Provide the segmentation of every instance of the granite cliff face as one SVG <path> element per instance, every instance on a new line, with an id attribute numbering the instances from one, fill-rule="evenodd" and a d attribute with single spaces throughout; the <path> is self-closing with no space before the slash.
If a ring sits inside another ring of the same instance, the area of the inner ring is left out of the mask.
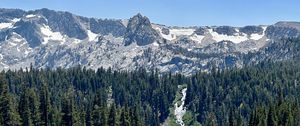
<path id="1" fill-rule="evenodd" d="M 285 39 L 298 38 L 300 34 L 300 23 L 296 22 L 279 22 L 273 25 L 249 26 L 242 27 L 222 26 L 180 27 L 174 27 L 151 23 L 147 17 L 138 14 L 127 20 L 101 19 L 82 17 L 68 12 L 64 12 L 42 9 L 30 11 L 26 11 L 15 9 L 0 9 L 0 69 L 3 70 L 24 68 L 32 65 L 39 68 L 56 68 L 58 67 L 67 68 L 79 65 L 94 69 L 101 67 L 108 68 L 110 67 L 116 70 L 134 70 L 142 67 L 148 70 L 158 69 L 162 72 L 180 72 L 188 75 L 200 71 L 207 71 L 216 66 L 221 69 L 236 67 L 242 67 L 247 64 L 260 62 L 266 60 L 282 60 L 294 58 L 298 56 L 298 49 L 297 43 L 291 42 Z"/>
<path id="2" fill-rule="evenodd" d="M 144 46 L 152 43 L 156 41 L 159 41 L 159 36 L 157 32 L 153 29 L 150 22 L 148 18 L 141 15 L 142 14 L 137 14 L 129 20 L 124 38 L 124 43 L 126 47 L 132 43 L 136 43 L 139 46 Z"/>

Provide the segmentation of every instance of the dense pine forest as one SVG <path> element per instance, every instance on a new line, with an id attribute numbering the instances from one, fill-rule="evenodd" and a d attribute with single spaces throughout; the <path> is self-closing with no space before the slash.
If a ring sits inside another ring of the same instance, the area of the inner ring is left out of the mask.
<path id="1" fill-rule="evenodd" d="M 100 68 L 96 71 L 80 67 L 65 69 L 58 68 L 57 70 L 27 68 L 15 71 L 1 71 L 0 76 L 0 125 L 7 126 L 121 126 L 156 126 L 160 125 L 169 117 L 171 109 L 179 85 L 187 85 L 186 107 L 188 112 L 192 113 L 190 120 L 186 125 L 201 124 L 207 126 L 244 126 L 248 125 L 253 126 L 261 125 L 276 126 L 300 126 L 300 105 L 299 107 L 300 89 L 299 83 L 300 75 L 300 62 L 296 61 L 286 61 L 275 63 L 264 63 L 239 69 L 235 69 L 219 71 L 213 68 L 211 73 L 198 73 L 192 76 L 187 77 L 179 74 L 174 75 L 168 74 L 162 75 L 155 71 L 147 72 L 142 69 L 132 72 L 124 72 L 107 70 Z"/>
<path id="2" fill-rule="evenodd" d="M 171 76 L 170 74 L 165 76 L 159 76 L 157 72 L 146 73 L 145 69 L 134 72 L 118 72 L 109 70 L 99 69 L 96 71 L 79 67 L 68 69 L 60 69 L 54 70 L 46 69 L 39 70 L 31 68 L 23 70 L 2 72 L 0 73 L 1 91 L 0 105 L 1 113 L 0 124 L 6 126 L 38 126 L 42 125 L 61 126 L 97 126 L 108 125 L 112 126 L 116 125 L 129 126 L 149 125 L 156 126 L 165 120 L 169 114 L 169 107 L 173 102 L 178 85 L 184 83 L 184 78 L 180 75 Z"/>
<path id="3" fill-rule="evenodd" d="M 259 65 L 246 67 L 242 69 L 218 71 L 213 69 L 211 74 L 200 73 L 190 78 L 191 83 L 188 83 L 187 96 L 186 100 L 188 109 L 194 113 L 196 112 L 195 119 L 205 125 L 214 125 L 212 126 L 220 125 L 241 126 L 246 125 L 255 126 L 260 125 L 277 126 L 299 126 L 300 122 L 299 117 L 300 117 L 299 108 L 300 88 L 299 84 L 300 74 L 300 61 L 286 61 L 288 62 L 268 63 L 260 63 Z"/>

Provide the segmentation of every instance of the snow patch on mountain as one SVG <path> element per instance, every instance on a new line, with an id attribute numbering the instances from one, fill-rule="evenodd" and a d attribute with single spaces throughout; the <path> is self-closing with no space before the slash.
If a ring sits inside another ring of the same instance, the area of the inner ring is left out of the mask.
<path id="1" fill-rule="evenodd" d="M 88 34 L 89 41 L 94 41 L 96 39 L 98 35 L 94 33 L 89 30 L 87 30 L 87 34 Z"/>
<path id="2" fill-rule="evenodd" d="M 172 34 L 176 36 L 182 36 L 183 35 L 188 36 L 193 34 L 195 30 L 196 29 L 170 29 L 170 34 Z"/>
<path id="3" fill-rule="evenodd" d="M 155 43 L 154 41 L 153 46 L 159 47 L 159 45 L 156 41 Z"/>
<path id="4" fill-rule="evenodd" d="M 171 34 L 166 35 L 161 33 L 161 30 L 160 32 L 161 36 L 166 39 L 171 41 L 177 38 L 175 37 L 177 36 L 175 36 Z"/>
<path id="5" fill-rule="evenodd" d="M 29 18 L 40 17 L 40 16 L 32 14 L 28 14 L 30 15 L 27 15 L 24 17 Z"/>
<path id="6" fill-rule="evenodd" d="M 77 39 L 72 39 L 72 43 L 77 44 L 81 43 L 81 40 Z M 60 43 L 63 44 L 65 43 Z"/>
<path id="7" fill-rule="evenodd" d="M 182 28 L 184 29 L 170 29 L 169 32 L 170 30 L 169 36 L 165 39 L 172 40 L 179 38 L 177 37 L 184 36 L 189 36 L 193 34 L 195 30 L 196 29 L 188 29 Z"/>
<path id="8" fill-rule="evenodd" d="M 251 34 L 251 35 L 250 39 L 255 40 L 259 40 L 265 36 L 262 34 Z"/>
<path id="9" fill-rule="evenodd" d="M 162 26 L 156 25 L 152 25 L 153 28 L 159 32 L 162 37 L 170 41 L 174 40 L 181 36 L 189 36 L 193 34 L 195 30 L 196 29 L 186 28 L 171 28 L 169 29 L 168 27 L 169 33 L 170 34 L 163 34 L 162 29 L 163 29 Z"/>
<path id="10" fill-rule="evenodd" d="M 29 50 L 25 50 L 24 55 L 25 53 L 25 57 L 28 56 L 29 53 L 33 51 Z"/>
<path id="11" fill-rule="evenodd" d="M 7 29 L 12 28 L 13 28 L 14 24 L 22 19 L 18 18 L 15 18 L 13 19 L 9 22 L 4 22 L 0 23 L 0 29 L 4 29 L 9 28 Z"/>
<path id="12" fill-rule="evenodd" d="M 20 18 L 15 18 L 11 21 L 14 23 L 15 23 L 21 20 Z"/>
<path id="13" fill-rule="evenodd" d="M 12 28 L 13 24 L 11 23 L 0 23 L 0 29 Z"/>
<path id="14" fill-rule="evenodd" d="M 251 34 L 251 35 L 250 39 L 254 40 L 258 40 L 262 39 L 265 35 L 265 32 L 267 28 L 266 26 L 262 27 L 263 28 L 263 32 L 264 33 L 260 34 L 255 33 L 257 34 Z"/>
<path id="15" fill-rule="evenodd" d="M 122 22 L 121 23 L 126 27 L 127 27 L 128 23 L 128 19 L 124 19 L 120 21 Z"/>
<path id="16" fill-rule="evenodd" d="M 24 39 L 13 37 L 15 38 L 11 38 L 12 41 L 10 42 L 20 42 L 24 40 Z"/>
<path id="17" fill-rule="evenodd" d="M 45 25 L 41 27 L 40 28 L 41 32 L 44 36 L 43 40 L 44 38 L 44 41 L 42 43 L 42 44 L 46 44 L 51 40 L 63 42 L 65 42 L 65 39 L 63 35 L 62 36 L 60 32 L 53 32 L 49 26 Z"/>
<path id="18" fill-rule="evenodd" d="M 264 26 L 263 28 L 264 30 L 262 34 L 257 33 L 249 35 L 248 35 L 244 33 L 240 32 L 238 28 L 234 29 L 238 32 L 233 35 L 220 34 L 214 31 L 213 28 L 208 28 L 207 31 L 205 31 L 204 35 L 199 35 L 195 34 L 196 29 L 194 28 L 173 28 L 157 25 L 153 24 L 152 27 L 159 32 L 161 36 L 167 40 L 172 41 L 173 41 L 180 37 L 181 36 L 185 36 L 192 40 L 196 42 L 201 43 L 204 38 L 207 37 L 211 36 L 211 39 L 215 40 L 216 42 L 225 41 L 230 41 L 237 44 L 245 41 L 252 40 L 258 41 L 258 40 L 262 39 L 265 35 L 265 31 L 267 27 Z M 164 27 L 166 30 L 167 28 L 169 32 L 168 34 L 164 34 L 163 31 Z"/>
<path id="19" fill-rule="evenodd" d="M 243 33 L 232 35 L 230 35 L 220 34 L 214 31 L 212 30 L 214 29 L 208 29 L 210 34 L 212 35 L 212 39 L 218 42 L 223 41 L 230 41 L 234 43 L 240 43 L 244 41 L 248 40 L 248 39 L 247 35 Z"/>
<path id="20" fill-rule="evenodd" d="M 12 46 L 17 46 L 17 44 L 13 42 L 8 43 Z"/>
<path id="21" fill-rule="evenodd" d="M 194 34 L 190 37 L 190 39 L 199 43 L 203 42 L 202 41 L 205 37 L 206 36 Z"/>

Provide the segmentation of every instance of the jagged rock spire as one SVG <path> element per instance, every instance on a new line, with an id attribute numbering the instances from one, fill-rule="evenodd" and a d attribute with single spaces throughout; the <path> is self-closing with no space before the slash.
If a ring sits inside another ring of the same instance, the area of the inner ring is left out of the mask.
<path id="1" fill-rule="evenodd" d="M 134 42 L 138 43 L 137 44 L 137 45 L 142 46 L 147 45 L 152 43 L 159 38 L 159 35 L 156 30 L 153 29 L 151 25 L 150 20 L 145 16 L 143 16 L 139 13 L 131 18 L 130 17 L 129 24 L 128 22 L 126 33 L 124 38 L 124 42 L 125 46 L 129 45 Z"/>

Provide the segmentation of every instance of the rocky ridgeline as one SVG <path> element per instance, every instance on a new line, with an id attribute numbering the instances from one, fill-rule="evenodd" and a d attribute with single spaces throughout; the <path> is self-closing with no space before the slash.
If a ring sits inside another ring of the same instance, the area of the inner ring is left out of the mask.
<path id="1" fill-rule="evenodd" d="M 281 40 L 287 38 L 297 38 L 300 34 L 300 23 L 296 22 L 279 22 L 273 25 L 248 26 L 242 27 L 220 26 L 182 27 L 173 27 L 151 23 L 147 17 L 138 14 L 127 20 L 103 19 L 89 18 L 80 16 L 67 12 L 63 12 L 46 9 L 42 9 L 30 11 L 25 11 L 17 9 L 0 9 L 0 69 L 4 70 L 24 68 L 32 65 L 38 68 L 56 68 L 58 67 L 67 68 L 79 65 L 94 69 L 101 67 L 108 68 L 110 67 L 116 70 L 134 70 L 140 68 L 151 70 L 157 69 L 163 72 L 170 72 L 174 73 L 179 72 L 189 75 L 199 71 L 208 71 L 214 66 L 221 69 L 236 67 L 242 67 L 247 64 L 268 60 L 281 60 L 290 59 L 298 56 L 297 44 Z"/>

